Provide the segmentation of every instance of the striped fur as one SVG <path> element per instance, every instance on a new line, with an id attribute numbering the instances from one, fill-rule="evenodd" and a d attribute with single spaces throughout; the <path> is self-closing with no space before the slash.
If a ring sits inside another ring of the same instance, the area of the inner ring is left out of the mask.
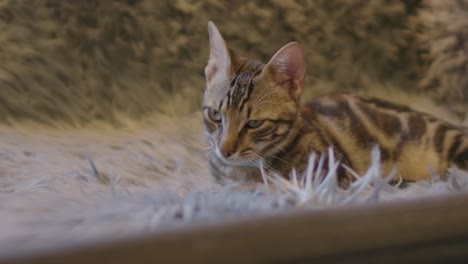
<path id="1" fill-rule="evenodd" d="M 300 103 L 300 96 L 304 83 L 305 65 L 302 47 L 297 43 L 290 43 L 284 47 L 266 64 L 237 57 L 225 44 L 217 28 L 210 22 L 209 26 L 210 40 L 210 60 L 205 71 L 207 83 L 203 104 L 203 116 L 206 137 L 210 143 L 209 160 L 213 175 L 218 179 L 246 179 L 261 180 L 259 165 L 287 176 L 295 169 L 301 174 L 305 169 L 310 152 L 324 153 L 328 147 L 332 147 L 340 161 L 362 175 L 370 166 L 370 149 L 377 144 L 381 151 L 382 172 L 386 176 L 395 165 L 399 174 L 404 180 L 413 181 L 428 178 L 431 171 L 444 175 L 448 167 L 455 165 L 462 169 L 468 169 L 468 134 L 461 128 L 438 119 L 428 114 L 418 112 L 406 106 L 375 98 L 357 96 L 350 94 L 334 94 L 314 99 L 303 106 Z M 344 182 L 350 179 L 345 170 L 341 169 L 339 175 Z"/>

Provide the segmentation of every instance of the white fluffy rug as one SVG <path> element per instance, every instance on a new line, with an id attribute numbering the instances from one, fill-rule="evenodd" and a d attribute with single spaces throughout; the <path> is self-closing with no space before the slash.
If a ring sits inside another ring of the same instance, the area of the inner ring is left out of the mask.
<path id="1" fill-rule="evenodd" d="M 156 116 L 144 124 L 126 123 L 123 128 L 113 128 L 96 124 L 87 128 L 74 129 L 68 128 L 54 129 L 24 124 L 0 128 L 0 255 L 19 253 L 26 250 L 66 245 L 71 246 L 101 239 L 114 239 L 167 229 L 203 221 L 221 221 L 231 218 L 262 214 L 269 214 L 297 207 L 310 208 L 329 206 L 345 206 L 357 203 L 379 202 L 397 199 L 412 199 L 428 195 L 438 195 L 449 192 L 468 190 L 468 175 L 453 170 L 448 180 L 444 181 L 436 177 L 430 180 L 412 184 L 402 189 L 391 187 L 379 178 L 377 161 L 370 169 L 368 174 L 346 191 L 338 189 L 333 176 L 322 182 L 297 177 L 288 181 L 271 176 L 266 184 L 253 186 L 233 184 L 223 187 L 214 183 L 209 175 L 204 155 L 199 115 L 183 117 Z M 319 157 L 315 156 L 315 162 L 308 175 L 313 175 L 320 166 Z M 374 151 L 374 157 L 378 158 L 378 151 Z"/>

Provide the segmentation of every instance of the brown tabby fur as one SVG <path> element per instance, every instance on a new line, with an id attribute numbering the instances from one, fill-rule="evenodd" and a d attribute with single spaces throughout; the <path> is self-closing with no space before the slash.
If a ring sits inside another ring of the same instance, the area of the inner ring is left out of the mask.
<path id="1" fill-rule="evenodd" d="M 389 102 L 381 99 L 357 96 L 350 94 L 334 94 L 317 98 L 309 102 L 304 107 L 300 107 L 300 97 L 304 84 L 305 66 L 303 48 L 297 43 L 291 43 L 280 49 L 267 64 L 237 57 L 225 44 L 217 28 L 210 21 L 209 25 L 210 41 L 210 60 L 206 68 L 207 87 L 203 104 L 204 125 L 207 138 L 210 143 L 209 161 L 213 175 L 219 180 L 230 179 L 261 179 L 260 166 L 287 176 L 295 169 L 299 173 L 303 173 L 311 152 L 324 153 L 328 147 L 332 147 L 338 159 L 359 174 L 364 173 L 370 165 L 370 149 L 377 144 L 381 151 L 382 175 L 387 175 L 395 165 L 399 174 L 404 180 L 413 181 L 428 178 L 431 170 L 439 174 L 444 174 L 449 166 L 455 165 L 463 169 L 468 169 L 468 134 L 461 128 L 438 119 L 430 115 L 416 111 L 407 106 Z M 342 167 L 338 172 L 340 178 L 345 182 L 351 178 Z M 262 125 L 251 127 L 249 120 L 259 120 Z"/>

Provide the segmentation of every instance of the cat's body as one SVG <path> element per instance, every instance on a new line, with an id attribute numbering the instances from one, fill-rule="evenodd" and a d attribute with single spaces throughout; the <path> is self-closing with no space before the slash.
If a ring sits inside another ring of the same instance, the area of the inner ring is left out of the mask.
<path id="1" fill-rule="evenodd" d="M 275 54 L 269 63 L 265 64 L 236 57 L 226 46 L 219 32 L 214 25 L 210 22 L 210 60 L 206 68 L 207 86 L 203 105 L 204 123 L 207 137 L 210 143 L 209 161 L 213 175 L 220 180 L 227 179 L 242 179 L 261 180 L 259 165 L 287 177 L 294 168 L 299 173 L 305 171 L 310 152 L 323 153 L 331 146 L 338 159 L 359 174 L 364 173 L 369 167 L 371 158 L 370 151 L 377 144 L 381 151 L 382 172 L 385 176 L 395 165 L 398 170 L 398 175 L 407 180 L 416 180 L 428 178 L 431 170 L 439 174 L 444 174 L 448 167 L 455 165 L 462 169 L 468 169 L 468 134 L 459 128 L 427 114 L 415 111 L 408 107 L 379 99 L 355 96 L 350 94 L 337 94 L 316 98 L 301 107 L 300 96 L 304 85 L 305 65 L 302 47 L 297 43 L 290 43 Z M 349 175 L 342 168 L 339 172 L 341 178 L 347 179 Z"/>

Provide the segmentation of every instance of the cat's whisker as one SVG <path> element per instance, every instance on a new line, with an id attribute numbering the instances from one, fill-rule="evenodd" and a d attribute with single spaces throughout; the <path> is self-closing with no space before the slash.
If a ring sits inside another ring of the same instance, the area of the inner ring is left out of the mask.
<path id="1" fill-rule="evenodd" d="M 253 101 L 252 103 L 254 106 L 258 106 L 257 104 L 267 96 L 275 93 L 273 92 L 275 91 L 270 91 L 266 92 L 262 94 Z"/>
<path id="2" fill-rule="evenodd" d="M 276 147 L 274 147 L 276 151 L 277 149 L 277 153 L 284 152 L 285 152 L 285 148 L 281 146 L 275 146 Z"/>
<path id="3" fill-rule="evenodd" d="M 292 166 L 292 168 L 294 168 L 294 164 L 291 164 L 293 163 L 287 161 L 284 159 L 278 157 L 278 156 L 271 154 L 269 154 L 268 157 L 272 157 L 276 159 L 281 161 L 282 162 L 283 162 L 288 165 Z"/>
<path id="4" fill-rule="evenodd" d="M 253 155 L 256 159 L 252 162 L 254 162 L 259 166 L 264 166 L 267 170 L 272 171 L 273 169 L 270 165 L 265 162 L 264 158 L 262 158 L 262 157 L 258 155 L 253 153 Z"/>
<path id="5" fill-rule="evenodd" d="M 256 105 L 256 107 L 260 107 L 262 105 L 266 103 L 275 103 L 275 101 L 270 100 L 268 101 L 263 101 L 260 103 Z"/>

